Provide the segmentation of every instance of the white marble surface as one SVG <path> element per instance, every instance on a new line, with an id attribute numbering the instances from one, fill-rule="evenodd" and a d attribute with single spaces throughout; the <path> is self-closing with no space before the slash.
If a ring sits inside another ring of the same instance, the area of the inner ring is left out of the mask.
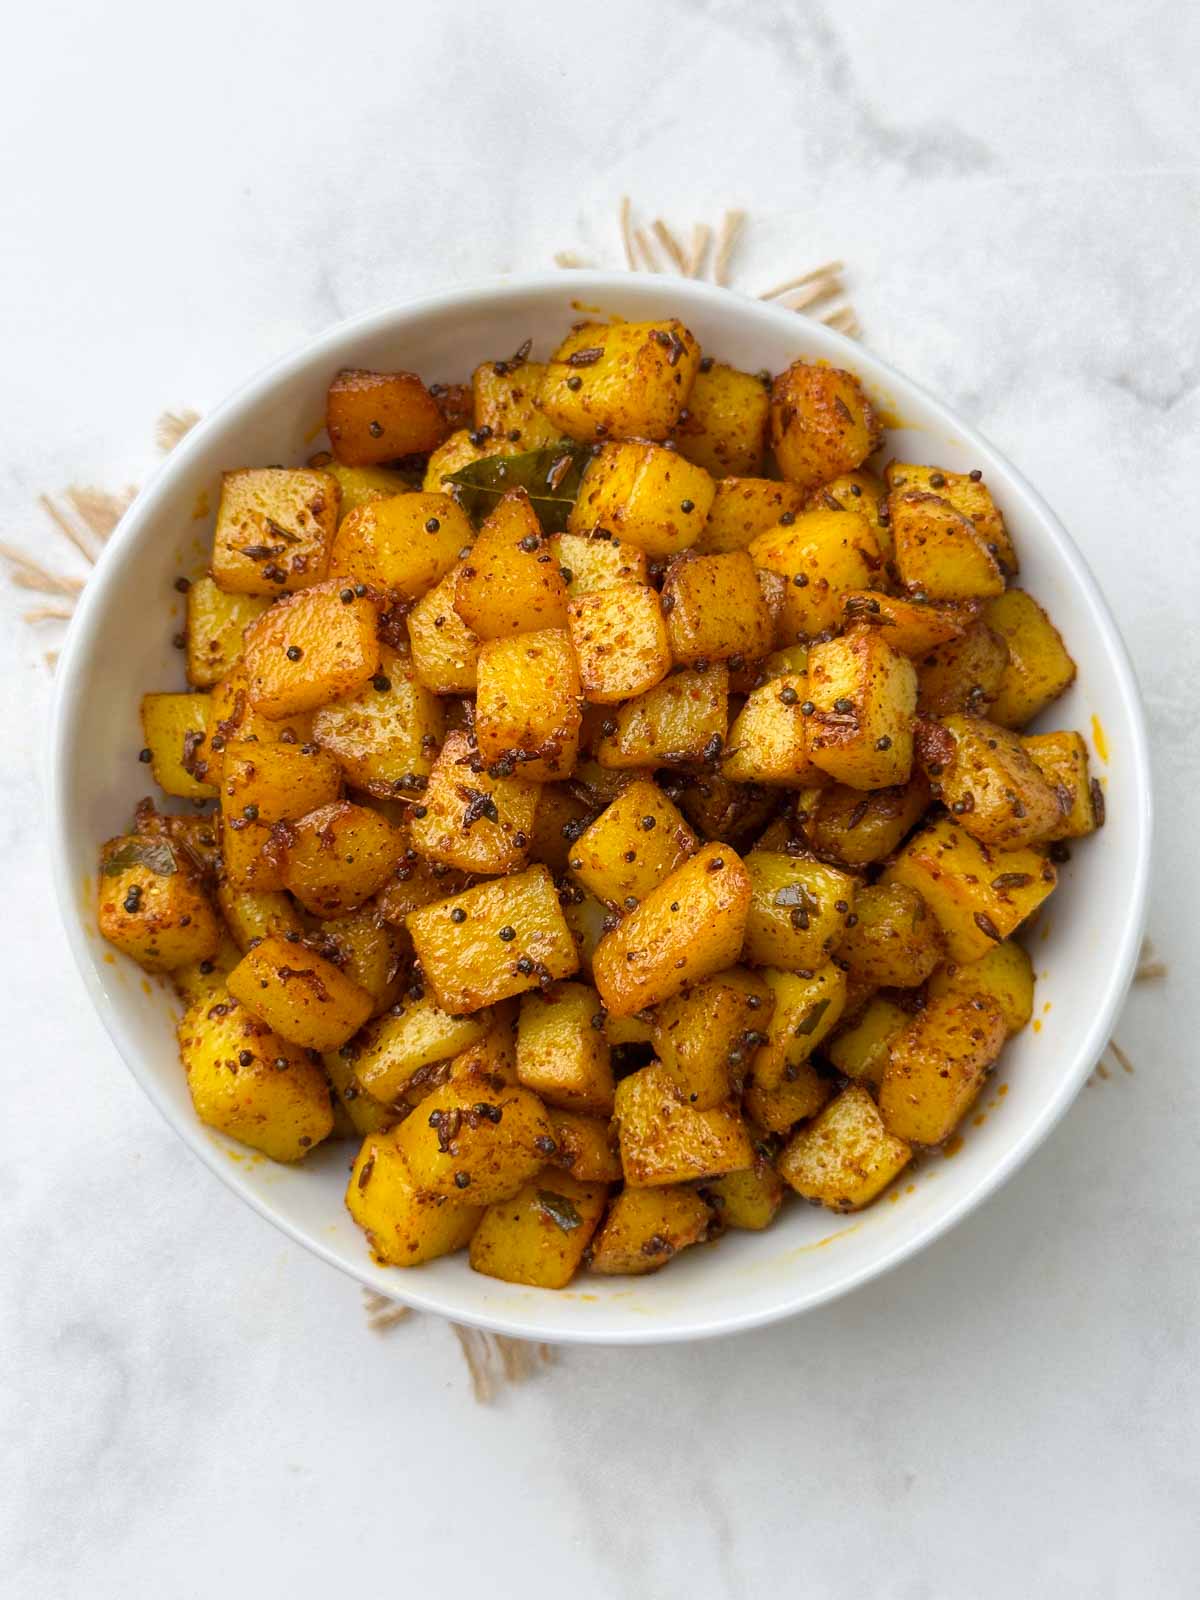
<path id="1" fill-rule="evenodd" d="M 1138 1067 L 1091 1088 L 1024 1172 L 974 1218 L 897 1274 L 805 1320 L 705 1347 L 577 1351 L 488 1409 L 474 1403 L 452 1333 L 430 1320 L 368 1333 L 357 1288 L 272 1232 L 194 1162 L 137 1091 L 88 1010 L 56 923 L 40 830 L 39 759 L 50 684 L 19 593 L 0 591 L 0 709 L 7 803 L 0 815 L 7 1073 L 0 1127 L 0 1590 L 26 1599 L 358 1593 L 383 1584 L 419 1594 L 718 1600 L 780 1585 L 803 1595 L 1184 1597 L 1196 1593 L 1199 1546 L 1197 983 L 1195 807 L 1200 558 L 1192 524 L 1200 469 L 1196 8 L 1185 3 L 832 5 L 620 0 L 598 7 L 440 3 L 77 7 L 50 0 L 10 18 L 0 136 L 5 384 L 0 474 L 3 538 L 58 555 L 35 495 L 75 480 L 120 487 L 153 466 L 152 422 L 164 406 L 208 408 L 249 371 L 342 315 L 447 282 L 547 264 L 560 247 L 616 264 L 615 204 L 625 190 L 679 224 L 745 205 L 753 218 L 736 276 L 750 290 L 834 255 L 847 260 L 867 343 L 959 405 L 1026 470 L 1074 529 L 1108 590 L 1141 672 L 1155 740 L 1161 823 L 1151 933 L 1172 967 L 1168 983 L 1135 992 L 1118 1033 Z"/>

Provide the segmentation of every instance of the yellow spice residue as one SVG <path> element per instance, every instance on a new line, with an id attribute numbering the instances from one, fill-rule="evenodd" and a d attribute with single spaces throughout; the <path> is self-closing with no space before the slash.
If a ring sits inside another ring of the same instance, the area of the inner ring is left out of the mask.
<path id="1" fill-rule="evenodd" d="M 1104 763 L 1109 764 L 1109 749 L 1106 734 L 1098 715 L 1092 714 L 1091 721 L 1093 744 L 1097 754 Z"/>
<path id="2" fill-rule="evenodd" d="M 325 429 L 326 425 L 326 421 L 323 416 L 304 436 L 304 442 L 308 444 L 312 443 Z"/>
<path id="3" fill-rule="evenodd" d="M 104 959 L 107 964 L 116 965 L 116 958 L 113 952 L 109 951 L 104 954 Z"/>
<path id="4" fill-rule="evenodd" d="M 606 318 L 610 324 L 615 325 L 623 324 L 627 319 L 621 315 L 613 312 L 607 312 L 602 306 L 590 304 L 573 299 L 570 303 L 572 309 L 577 312 L 592 316 Z"/>
<path id="5" fill-rule="evenodd" d="M 202 489 L 197 493 L 193 506 L 192 515 L 192 520 L 199 520 L 207 518 L 210 513 L 210 503 L 208 494 L 206 490 Z"/>
<path id="6" fill-rule="evenodd" d="M 947 1140 L 943 1148 L 943 1154 L 946 1159 L 954 1157 L 963 1147 L 963 1140 L 961 1135 L 956 1134 Z"/>
<path id="7" fill-rule="evenodd" d="M 997 1097 L 1004 1097 L 1008 1092 L 1009 1086 L 1006 1082 L 997 1087 Z"/>
<path id="8" fill-rule="evenodd" d="M 1040 1033 L 1042 1029 L 1042 1021 L 1039 1019 L 1033 1019 L 1031 1026 L 1034 1033 Z"/>

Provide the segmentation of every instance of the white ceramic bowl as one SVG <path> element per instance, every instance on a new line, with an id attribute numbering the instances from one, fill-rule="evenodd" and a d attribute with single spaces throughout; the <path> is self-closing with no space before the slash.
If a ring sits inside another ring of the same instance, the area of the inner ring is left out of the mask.
<path id="1" fill-rule="evenodd" d="M 337 326 L 250 381 L 186 437 L 125 515 L 80 603 L 59 667 L 51 747 L 51 822 L 58 892 L 72 947 L 93 1002 L 131 1071 L 187 1144 L 242 1197 L 293 1237 L 372 1288 L 420 1308 L 517 1336 L 553 1341 L 646 1342 L 702 1337 L 759 1325 L 829 1300 L 897 1264 L 966 1214 L 1021 1164 L 1069 1105 L 1100 1055 L 1130 982 L 1142 936 L 1151 837 L 1151 803 L 1145 733 L 1134 676 L 1114 623 L 1079 552 L 1047 505 L 1009 463 L 953 413 L 856 344 L 814 322 L 708 285 L 671 278 L 568 271 L 449 292 Z M 345 1144 L 322 1148 L 298 1168 L 273 1165 L 203 1127 L 193 1114 L 173 1035 L 176 1005 L 167 985 L 147 984 L 137 967 L 109 951 L 94 929 L 95 862 L 98 843 L 126 827 L 133 804 L 150 785 L 138 762 L 140 694 L 183 685 L 180 656 L 170 642 L 183 608 L 171 585 L 179 572 L 197 573 L 209 547 L 211 520 L 197 506 L 215 506 L 221 470 L 266 462 L 300 463 L 312 449 L 330 376 L 342 366 L 416 369 L 428 380 L 462 380 L 482 358 L 503 356 L 531 335 L 541 355 L 583 311 L 639 319 L 678 314 L 706 349 L 749 370 L 779 370 L 798 357 L 824 359 L 857 372 L 891 421 L 886 451 L 963 470 L 980 466 L 1012 529 L 1022 564 L 1022 582 L 1047 605 L 1079 666 L 1077 684 L 1043 721 L 1084 730 L 1107 795 L 1109 821 L 1101 834 L 1079 845 L 1029 943 L 1037 971 L 1036 1024 L 1012 1042 L 954 1160 L 933 1156 L 876 1207 L 847 1219 L 795 1204 L 764 1234 L 730 1234 L 714 1249 L 693 1249 L 664 1272 L 644 1279 L 583 1278 L 564 1293 L 512 1286 L 472 1273 L 463 1254 L 409 1271 L 376 1267 L 342 1204 L 350 1152 Z"/>

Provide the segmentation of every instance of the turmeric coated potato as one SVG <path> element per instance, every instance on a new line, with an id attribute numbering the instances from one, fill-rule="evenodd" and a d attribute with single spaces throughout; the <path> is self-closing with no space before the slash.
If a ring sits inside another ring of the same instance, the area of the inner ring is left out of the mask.
<path id="1" fill-rule="evenodd" d="M 803 1201 L 846 1213 L 875 1201 L 914 1156 L 960 1129 L 1006 1042 L 1033 1020 L 1035 970 L 1024 940 L 1071 850 L 1102 849 L 1105 795 L 1079 731 L 1025 731 L 1075 681 L 1075 661 L 1038 597 L 1012 586 L 1022 557 L 1002 503 L 978 471 L 886 458 L 881 419 L 855 373 L 801 358 L 771 377 L 717 360 L 677 318 L 514 330 L 514 355 L 473 354 L 449 384 L 406 370 L 330 373 L 326 449 L 297 465 L 228 464 L 206 571 L 188 575 L 182 673 L 142 696 L 139 766 L 178 810 L 142 800 L 124 832 L 101 846 L 97 922 L 118 960 L 166 975 L 185 1012 L 178 1041 L 197 1119 L 275 1160 L 293 1163 L 324 1139 L 357 1141 L 345 1204 L 380 1265 L 489 1275 L 496 1303 L 569 1287 L 581 1274 L 652 1274 L 697 1242 L 772 1227 Z"/>
<path id="2" fill-rule="evenodd" d="M 840 369 L 797 361 L 774 381 L 770 405 L 770 441 L 783 478 L 807 491 L 860 466 L 881 441 L 881 429 L 862 385 L 856 377 Z"/>

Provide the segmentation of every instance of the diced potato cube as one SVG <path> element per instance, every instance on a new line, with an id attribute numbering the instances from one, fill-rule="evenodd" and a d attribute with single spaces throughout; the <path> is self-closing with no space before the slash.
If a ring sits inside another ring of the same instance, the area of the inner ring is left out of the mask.
<path id="1" fill-rule="evenodd" d="M 354 1220 L 364 1231 L 374 1256 L 382 1262 L 407 1268 L 454 1252 L 468 1244 L 483 1214 L 482 1206 L 423 1192 L 414 1181 L 407 1164 L 391 1133 L 371 1133 L 366 1137 L 352 1171 L 345 1202 Z"/>
<path id="2" fill-rule="evenodd" d="M 239 951 L 246 952 L 252 940 L 259 941 L 272 934 L 283 936 L 293 934 L 299 938 L 305 930 L 300 914 L 289 896 L 279 891 L 241 890 L 224 880 L 218 884 L 217 897 L 222 914 Z"/>
<path id="3" fill-rule="evenodd" d="M 272 834 L 271 849 L 276 856 L 283 885 L 315 916 L 333 918 L 349 913 L 377 892 L 386 882 L 404 856 L 408 841 L 378 811 L 344 800 L 315 810 L 297 821 L 278 824 Z"/>
<path id="4" fill-rule="evenodd" d="M 985 609 L 984 622 L 1005 641 L 1009 657 L 988 713 L 990 719 L 1008 728 L 1022 728 L 1069 688 L 1076 678 L 1076 667 L 1053 623 L 1038 602 L 1025 591 L 1012 589 L 999 596 Z"/>
<path id="5" fill-rule="evenodd" d="M 481 757 L 471 749 L 467 735 L 458 732 L 448 735 L 420 804 L 412 809 L 411 834 L 413 846 L 426 858 L 468 872 L 497 874 L 520 868 L 527 862 L 540 786 L 521 777 L 494 777 L 482 767 Z"/>
<path id="6" fill-rule="evenodd" d="M 801 709 L 808 693 L 807 672 L 776 675 L 751 691 L 729 732 L 728 749 L 722 760 L 722 773 L 728 780 L 779 787 L 799 788 L 824 779 L 824 775 L 813 762 L 807 749 L 807 721 Z"/>
<path id="7" fill-rule="evenodd" d="M 223 678 L 240 662 L 243 653 L 245 629 L 260 616 L 270 603 L 267 598 L 255 595 L 231 594 L 222 590 L 211 576 L 206 575 L 190 584 L 187 596 L 187 677 L 192 686 L 208 688 Z"/>
<path id="8" fill-rule="evenodd" d="M 576 946 L 580 972 L 587 978 L 592 978 L 592 961 L 601 939 L 608 928 L 610 916 L 601 902 L 577 884 L 561 896 L 564 901 L 563 914 Z M 610 1044 L 619 1042 L 609 1032 Z"/>
<path id="9" fill-rule="evenodd" d="M 626 1016 L 669 998 L 688 984 L 695 984 L 735 963 L 740 953 L 751 896 L 750 879 L 739 857 L 727 845 L 708 845 L 668 875 L 621 923 L 601 940 L 593 959 L 593 978 L 608 1011 Z"/>
<path id="10" fill-rule="evenodd" d="M 615 910 L 630 911 L 643 899 L 698 848 L 697 838 L 679 811 L 653 781 L 639 778 L 630 783 L 572 845 L 568 861 L 572 875 L 600 900 Z"/>
<path id="11" fill-rule="evenodd" d="M 620 1182 L 623 1177 L 619 1154 L 612 1137 L 609 1119 L 584 1115 L 548 1107 L 557 1152 L 549 1159 L 554 1166 L 565 1169 L 582 1182 L 593 1183 Z"/>
<path id="12" fill-rule="evenodd" d="M 613 1049 L 628 1045 L 640 1044 L 653 1045 L 655 1011 L 651 1009 L 629 1016 L 613 1016 L 606 1013 L 604 1025 L 605 1034 Z"/>
<path id="13" fill-rule="evenodd" d="M 457 1014 L 473 1012 L 484 1006 L 539 986 L 544 981 L 570 977 L 579 967 L 575 941 L 565 921 L 554 882 L 546 868 L 539 865 L 505 878 L 486 882 L 412 914 L 406 919 L 426 980 L 442 1008 Z"/>
<path id="14" fill-rule="evenodd" d="M 882 554 L 866 519 L 850 511 L 807 510 L 757 536 L 748 549 L 756 565 L 785 579 L 775 641 L 785 646 L 840 625 L 844 593 L 868 588 L 882 566 Z"/>
<path id="15" fill-rule="evenodd" d="M 229 993 L 282 1037 L 302 1047 L 324 1051 L 340 1047 L 368 1019 L 374 1006 L 370 995 L 334 965 L 307 947 L 270 934 L 247 952 L 228 980 Z"/>
<path id="16" fill-rule="evenodd" d="M 409 614 L 407 622 L 413 666 L 417 679 L 431 692 L 438 695 L 473 694 L 477 685 L 479 639 L 463 621 L 454 607 L 461 562 L 418 602 Z"/>
<path id="17" fill-rule="evenodd" d="M 621 542 L 605 529 L 582 533 L 565 533 L 552 537 L 550 543 L 571 599 L 626 583 L 644 585 L 648 582 L 649 564 L 645 551 L 631 544 Z"/>
<path id="18" fill-rule="evenodd" d="M 596 990 L 578 982 L 558 984 L 542 992 L 522 996 L 517 1041 L 517 1081 L 538 1094 L 549 1105 L 602 1116 L 612 1111 L 614 1088 L 609 1046 L 603 1030 L 603 1015 Z"/>
<path id="19" fill-rule="evenodd" d="M 672 655 L 680 663 L 763 657 L 773 644 L 774 622 L 759 585 L 753 561 L 744 550 L 723 554 L 683 556 L 670 565 L 663 588 L 663 605 Z"/>
<path id="20" fill-rule="evenodd" d="M 1007 1036 L 1011 1037 L 1024 1028 L 1032 1016 L 1035 982 L 1033 967 L 1028 953 L 1014 940 L 1009 939 L 993 947 L 985 956 L 971 963 L 948 962 L 931 975 L 927 991 L 929 997 L 980 997 L 994 1002 L 1004 1018 Z"/>
<path id="21" fill-rule="evenodd" d="M 861 469 L 839 475 L 810 492 L 805 503 L 807 509 L 849 510 L 866 517 L 886 563 L 891 564 L 894 557 L 894 542 L 887 518 L 886 489 L 882 480 L 868 470 Z"/>
<path id="22" fill-rule="evenodd" d="M 954 714 L 940 722 L 924 721 L 918 727 L 918 755 L 940 798 L 959 819 L 964 829 L 982 842 L 1001 848 L 1016 848 L 1050 838 L 1064 818 L 1060 794 L 1044 776 L 1016 735 L 987 720 Z"/>
<path id="23" fill-rule="evenodd" d="M 901 582 L 915 594 L 922 594 L 930 600 L 967 600 L 1003 594 L 1005 581 L 1001 566 L 974 524 L 939 495 L 906 491 L 893 491 L 888 498 L 889 520 L 895 544 L 895 563 Z"/>
<path id="24" fill-rule="evenodd" d="M 938 1145 L 951 1134 L 978 1095 L 988 1070 L 999 1054 L 1006 1037 L 1005 1017 L 994 1000 L 981 996 L 947 995 L 932 997 L 904 1031 L 892 1040 L 879 1096 L 879 1110 L 889 1131 L 904 1141 L 928 1145 Z"/>
<path id="25" fill-rule="evenodd" d="M 244 661 L 250 705 L 267 718 L 278 719 L 313 710 L 333 700 L 351 695 L 379 671 L 380 647 L 377 635 L 378 613 L 369 599 L 353 596 L 345 602 L 337 581 L 309 588 L 272 607 L 247 630 Z"/>
<path id="26" fill-rule="evenodd" d="M 483 1093 L 477 1080 L 470 1078 L 436 1088 L 392 1134 L 419 1189 L 485 1206 L 511 1197 L 542 1168 L 553 1139 L 550 1121 L 539 1099 L 524 1088 L 507 1086 Z"/>
<path id="27" fill-rule="evenodd" d="M 658 322 L 577 325 L 557 349 L 544 374 L 538 401 L 540 408 L 565 435 L 588 444 L 607 435 L 662 440 L 674 430 L 681 410 L 687 405 L 700 362 L 700 348 L 690 331 L 674 318 Z"/>
<path id="28" fill-rule="evenodd" d="M 1021 744 L 1046 779 L 1060 796 L 1061 814 L 1051 830 L 1042 837 L 1049 841 L 1087 836 L 1102 824 L 1104 819 L 1104 796 L 1098 781 L 1090 778 L 1087 746 L 1080 735 L 1069 730 L 1021 738 Z"/>
<path id="29" fill-rule="evenodd" d="M 702 360 L 687 402 L 687 416 L 678 422 L 676 437 L 680 454 L 717 477 L 725 475 L 749 476 L 762 471 L 771 394 L 761 378 L 724 364 Z"/>
<path id="30" fill-rule="evenodd" d="M 344 369 L 335 376 L 327 394 L 326 425 L 334 455 L 347 465 L 371 465 L 431 451 L 441 443 L 449 430 L 439 404 L 416 374 L 402 371 L 378 372 L 360 369 Z"/>
<path id="31" fill-rule="evenodd" d="M 311 737 L 312 717 L 310 712 L 279 720 L 269 718 L 253 708 L 249 693 L 249 682 L 243 665 L 239 664 L 211 690 L 206 735 L 206 780 L 220 785 L 224 751 L 229 741 L 256 739 L 261 743 L 286 742 L 307 742 Z"/>
<path id="32" fill-rule="evenodd" d="M 907 784 L 864 792 L 842 784 L 806 791 L 800 800 L 804 835 L 815 852 L 854 867 L 882 861 L 894 851 L 928 808 L 931 797 L 928 781 L 920 771 L 915 771 Z"/>
<path id="33" fill-rule="evenodd" d="M 538 398 L 547 368 L 539 362 L 503 360 L 482 363 L 473 374 L 473 407 L 475 431 L 490 430 L 493 451 L 534 451 L 559 443 L 563 432 L 539 409 Z"/>
<path id="34" fill-rule="evenodd" d="M 921 657 L 939 645 L 960 637 L 973 619 L 970 602 L 923 603 L 870 590 L 853 590 L 842 596 L 844 628 L 868 628 L 878 630 L 893 648 L 911 657 Z"/>
<path id="35" fill-rule="evenodd" d="M 426 492 L 440 492 L 444 490 L 446 478 L 468 466 L 499 453 L 492 439 L 483 440 L 472 430 L 462 428 L 452 433 L 429 457 L 421 488 Z"/>
<path id="36" fill-rule="evenodd" d="M 333 757 L 312 745 L 235 740 L 226 744 L 222 773 L 221 802 L 226 827 L 238 831 L 238 819 L 265 824 L 298 817 L 339 799 L 342 773 Z"/>
<path id="37" fill-rule="evenodd" d="M 606 1206 L 607 1184 L 582 1182 L 566 1172 L 548 1168 L 509 1199 L 490 1205 L 471 1241 L 470 1265 L 476 1271 L 503 1281 L 551 1289 L 565 1288 L 578 1269 Z"/>
<path id="38" fill-rule="evenodd" d="M 852 876 L 817 861 L 797 859 L 787 854 L 756 849 L 743 859 L 751 884 L 751 902 L 746 924 L 743 957 L 752 964 L 799 972 L 823 966 L 844 936 L 856 902 L 856 881 Z"/>
<path id="39" fill-rule="evenodd" d="M 860 381 L 850 373 L 833 367 L 797 361 L 774 380 L 771 398 L 770 441 L 783 477 L 808 491 L 860 466 L 881 442 L 882 430 Z"/>
<path id="40" fill-rule="evenodd" d="M 723 662 L 705 667 L 679 670 L 647 692 L 625 702 L 604 725 L 595 756 L 602 766 L 620 769 L 696 764 L 717 760 L 723 750 L 728 726 L 728 671 Z"/>
<path id="41" fill-rule="evenodd" d="M 893 461 L 888 464 L 885 474 L 888 490 L 906 489 L 921 493 L 936 493 L 972 522 L 1008 576 L 1018 572 L 1018 560 L 1001 514 L 979 473 L 958 473 L 942 468 Z"/>
<path id="42" fill-rule="evenodd" d="M 876 1087 L 881 1083 L 888 1058 L 890 1042 L 911 1022 L 911 1014 L 886 998 L 874 996 L 854 1023 L 838 1032 L 829 1042 L 827 1052 L 831 1064 L 847 1078 L 868 1083 Z"/>
<path id="43" fill-rule="evenodd" d="M 762 976 L 774 994 L 774 1008 L 766 1028 L 767 1040 L 759 1049 L 752 1062 L 754 1084 L 764 1089 L 774 1089 L 789 1081 L 836 1027 L 844 1010 L 846 994 L 846 976 L 839 967 L 830 962 L 810 972 L 790 972 L 772 968 L 765 969 Z"/>
<path id="44" fill-rule="evenodd" d="M 298 1161 L 332 1132 L 333 1118 L 329 1089 L 320 1067 L 312 1062 L 302 1048 L 281 1038 L 226 990 L 215 999 L 207 997 L 190 1006 L 178 1024 L 180 1051 L 195 1112 L 202 1122 L 282 1163 Z"/>
<path id="45" fill-rule="evenodd" d="M 568 610 L 570 635 L 578 659 L 582 689 L 588 700 L 600 704 L 613 704 L 647 692 L 665 679 L 671 667 L 670 645 L 658 593 L 644 583 L 621 583 L 571 599 Z"/>
<path id="46" fill-rule="evenodd" d="M 386 919 L 377 901 L 370 901 L 344 917 L 324 922 L 320 932 L 323 948 L 334 956 L 343 973 L 372 997 L 372 1014 L 376 1015 L 396 1002 L 400 991 L 402 971 L 402 937 L 398 929 Z"/>
<path id="47" fill-rule="evenodd" d="M 164 793 L 181 798 L 200 800 L 214 797 L 217 791 L 213 783 L 205 781 L 208 769 L 205 753 L 205 743 L 210 712 L 210 697 L 205 694 L 158 693 L 143 695 L 141 703 L 141 721 L 145 745 L 150 751 L 154 779 Z"/>
<path id="48" fill-rule="evenodd" d="M 491 1008 L 483 1037 L 449 1062 L 449 1081 L 464 1083 L 471 1079 L 493 1090 L 505 1085 L 517 1085 L 516 1057 L 518 1002 L 510 998 Z"/>
<path id="49" fill-rule="evenodd" d="M 714 498 L 705 524 L 693 548 L 702 553 L 719 553 L 747 549 L 758 536 L 782 523 L 787 526 L 804 507 L 804 494 L 795 485 L 757 477 L 725 477 L 716 482 Z"/>
<path id="50" fill-rule="evenodd" d="M 809 655 L 807 700 L 814 706 L 807 723 L 807 749 L 814 763 L 836 780 L 863 791 L 907 783 L 914 758 L 912 722 L 917 698 L 917 675 L 911 661 L 873 633 L 861 631 L 813 645 Z"/>
<path id="51" fill-rule="evenodd" d="M 754 1048 L 767 1036 L 761 1031 L 768 1021 L 774 1004 L 773 992 L 762 978 L 746 969 L 735 968 L 664 1001 L 656 1010 L 652 1039 L 661 1067 L 672 1080 L 679 1098 L 701 1110 L 710 1109 L 739 1092 Z"/>
<path id="52" fill-rule="evenodd" d="M 869 1092 L 858 1084 L 850 1085 L 832 1101 L 811 1125 L 796 1132 L 776 1163 L 780 1175 L 803 1198 L 841 1213 L 861 1209 L 877 1197 L 910 1161 L 913 1153 L 907 1142 L 889 1133 Z"/>
<path id="53" fill-rule="evenodd" d="M 102 936 L 148 971 L 164 972 L 215 956 L 221 941 L 220 921 L 178 848 L 165 838 L 135 834 L 110 839 L 101 850 L 98 902 L 98 924 Z"/>
<path id="54" fill-rule="evenodd" d="M 584 535 L 601 526 L 654 558 L 673 557 L 697 542 L 715 495 L 715 485 L 705 470 L 682 458 L 679 453 L 649 442 L 634 440 L 606 444 L 593 456 L 585 471 L 579 493 L 568 518 L 568 532 Z"/>
<path id="55" fill-rule="evenodd" d="M 508 491 L 483 525 L 477 542 L 459 569 L 454 603 L 461 618 L 480 640 L 567 626 L 567 595 L 561 574 L 525 489 Z"/>
<path id="56" fill-rule="evenodd" d="M 856 898 L 854 920 L 844 933 L 837 954 L 848 969 L 849 982 L 876 987 L 909 988 L 921 985 L 944 957 L 942 932 L 919 892 L 907 884 L 894 882 L 863 887 Z"/>
<path id="57" fill-rule="evenodd" d="M 344 1047 L 340 1050 L 325 1053 L 322 1058 L 326 1076 L 332 1091 L 334 1102 L 359 1137 L 385 1131 L 394 1125 L 399 1118 L 397 1111 L 380 1103 L 363 1091 L 357 1080 L 352 1064 Z"/>
<path id="58" fill-rule="evenodd" d="M 701 1110 L 679 1099 L 670 1076 L 656 1062 L 624 1078 L 617 1087 L 614 1115 L 618 1125 L 621 1158 L 627 1185 L 637 1188 L 688 1182 L 752 1167 L 755 1155 L 744 1121 L 734 1106 L 727 1105 Z"/>
<path id="59" fill-rule="evenodd" d="M 444 734 L 443 706 L 418 677 L 412 657 L 383 646 L 377 675 L 356 691 L 318 709 L 313 720 L 313 739 L 336 759 L 348 782 L 372 795 L 386 797 L 399 792 L 418 793 L 433 770 L 435 754 Z"/>
<path id="60" fill-rule="evenodd" d="M 641 1275 L 659 1270 L 684 1249 L 706 1239 L 710 1220 L 710 1210 L 694 1191 L 680 1188 L 627 1188 L 616 1197 L 593 1244 L 591 1271 L 605 1275 Z"/>
<path id="61" fill-rule="evenodd" d="M 702 836 L 714 839 L 726 839 L 736 843 L 751 838 L 761 830 L 777 807 L 777 795 L 768 788 L 733 782 L 707 771 L 687 773 L 682 790 L 678 794 L 678 803 L 685 816 Z"/>
<path id="62" fill-rule="evenodd" d="M 1013 933 L 1053 891 L 1057 878 L 1053 864 L 1038 849 L 1000 850 L 981 844 L 950 818 L 937 820 L 910 840 L 883 874 L 882 882 L 905 883 L 918 890 L 942 927 L 950 959 L 963 963 L 978 960 Z"/>
<path id="63" fill-rule="evenodd" d="M 706 1181 L 703 1185 L 704 1198 L 713 1206 L 719 1220 L 725 1227 L 742 1230 L 761 1231 L 770 1225 L 782 1206 L 786 1188 L 771 1162 L 757 1151 L 753 1168 Z"/>
<path id="64" fill-rule="evenodd" d="M 834 1087 L 828 1078 L 819 1074 L 810 1061 L 803 1061 L 788 1067 L 789 1076 L 785 1076 L 776 1084 L 766 1088 L 754 1075 L 745 1093 L 744 1102 L 746 1113 L 758 1127 L 770 1133 L 787 1134 L 797 1123 L 815 1116 L 833 1095 Z"/>
<path id="65" fill-rule="evenodd" d="M 475 730 L 480 754 L 486 763 L 512 767 L 528 780 L 544 783 L 569 776 L 577 758 L 581 723 L 579 670 L 569 634 L 565 629 L 548 629 L 485 642 L 479 651 Z"/>
<path id="66" fill-rule="evenodd" d="M 392 1104 L 408 1093 L 419 1070 L 456 1057 L 484 1038 L 492 1018 L 489 1011 L 466 1017 L 455 1017 L 445 1013 L 428 994 L 417 1000 L 405 999 L 386 1015 L 368 1024 L 348 1048 L 357 1081 L 365 1092 L 380 1103 Z"/>
<path id="67" fill-rule="evenodd" d="M 218 587 L 230 593 L 273 596 L 303 589 L 325 578 L 338 517 L 339 491 L 336 480 L 323 471 L 307 469 L 251 468 L 224 473 L 216 524 L 211 570 Z"/>
<path id="68" fill-rule="evenodd" d="M 250 821 L 244 818 L 222 816 L 220 823 L 221 853 L 224 879 L 233 890 L 248 893 L 277 893 L 283 890 L 284 883 L 276 851 L 267 847 L 272 846 L 272 825 Z"/>
<path id="69" fill-rule="evenodd" d="M 185 1006 L 204 999 L 212 1004 L 219 999 L 227 977 L 240 960 L 240 949 L 228 934 L 223 932 L 215 955 L 172 969 L 169 976 L 173 987 Z"/>
<path id="70" fill-rule="evenodd" d="M 969 623 L 960 637 L 935 647 L 918 661 L 918 712 L 938 717 L 960 711 L 975 715 L 989 714 L 988 708 L 998 692 L 1008 664 L 1008 648 L 1003 638 L 981 620 Z"/>
<path id="71" fill-rule="evenodd" d="M 365 503 L 343 520 L 334 541 L 330 564 L 331 578 L 363 584 L 407 600 L 416 600 L 454 568 L 464 548 L 471 545 L 475 534 L 468 517 L 455 500 L 443 493 L 411 492 Z"/>
<path id="72" fill-rule="evenodd" d="M 339 525 L 351 512 L 368 503 L 409 492 L 412 484 L 400 472 L 377 466 L 348 466 L 331 458 L 320 463 L 325 471 L 335 478 L 340 488 Z"/>

